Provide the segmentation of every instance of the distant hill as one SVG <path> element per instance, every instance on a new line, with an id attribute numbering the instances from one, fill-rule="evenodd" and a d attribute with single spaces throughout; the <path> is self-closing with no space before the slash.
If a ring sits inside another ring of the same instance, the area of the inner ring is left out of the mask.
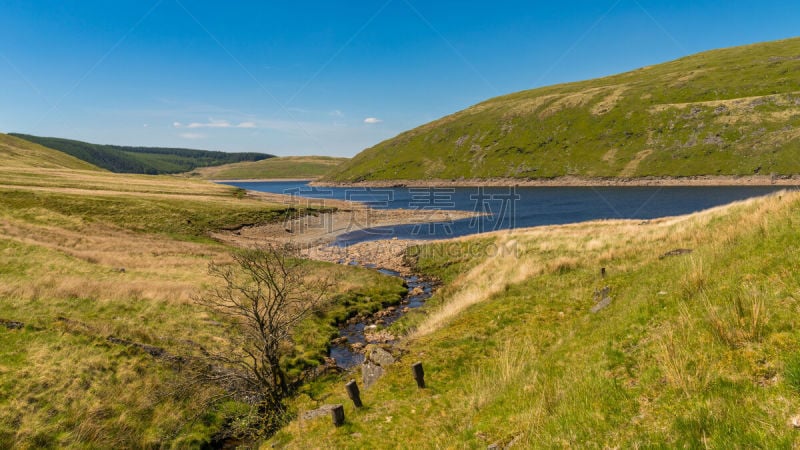
<path id="1" fill-rule="evenodd" d="M 10 133 L 10 135 L 60 151 L 110 171 L 120 173 L 161 174 L 180 173 L 190 171 L 198 167 L 206 167 L 245 161 L 260 161 L 274 156 L 261 153 L 230 153 L 226 152 L 176 148 L 138 147 L 93 144 L 85 142 L 60 138 L 35 136 L 15 133 Z"/>
<path id="2" fill-rule="evenodd" d="M 551 178 L 563 176 L 626 178 L 657 176 L 800 174 L 800 38 L 711 51 L 609 77 L 540 88 L 494 98 L 404 133 L 365 150 L 324 177 L 332 181 L 509 178 L 524 179 Z"/>
<path id="3" fill-rule="evenodd" d="M 299 156 L 295 157 L 276 157 L 254 162 L 242 162 L 213 167 L 198 168 L 186 175 L 206 179 L 224 179 L 228 180 L 239 179 L 258 179 L 291 178 L 314 179 L 323 175 L 335 167 L 347 161 L 349 158 L 344 158 L 321 156 Z"/>
<path id="4" fill-rule="evenodd" d="M 5 168 L 20 168 L 65 169 L 99 171 L 99 168 L 89 163 L 59 151 L 54 150 L 29 141 L 5 134 L 0 134 L 0 164 Z"/>

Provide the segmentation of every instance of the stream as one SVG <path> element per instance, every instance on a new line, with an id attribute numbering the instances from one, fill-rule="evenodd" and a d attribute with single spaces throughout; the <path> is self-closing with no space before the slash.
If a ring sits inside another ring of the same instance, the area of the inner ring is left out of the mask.
<path id="1" fill-rule="evenodd" d="M 399 273 L 388 269 L 377 269 L 382 274 L 403 278 L 408 288 L 408 293 L 398 305 L 384 309 L 381 314 L 374 314 L 369 317 L 342 325 L 339 329 L 339 338 L 336 344 L 331 346 L 330 357 L 334 359 L 338 367 L 346 370 L 363 363 L 365 355 L 352 348 L 353 344 L 364 347 L 367 343 L 365 333 L 387 327 L 402 317 L 408 310 L 421 307 L 433 293 L 434 281 L 425 280 L 416 275 L 403 276 Z M 380 326 L 374 323 L 378 320 L 382 321 Z M 374 266 L 366 265 L 365 267 L 374 269 Z M 389 345 L 395 342 L 389 340 Z M 412 295 L 416 290 L 417 294 Z"/>

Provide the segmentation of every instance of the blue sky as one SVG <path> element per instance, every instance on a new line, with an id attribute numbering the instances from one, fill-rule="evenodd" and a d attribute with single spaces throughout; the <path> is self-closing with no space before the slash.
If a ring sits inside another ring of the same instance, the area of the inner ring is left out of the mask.
<path id="1" fill-rule="evenodd" d="M 280 155 L 315 154 L 350 156 L 398 133 L 497 95 L 551 84 L 608 75 L 710 49 L 796 36 L 800 15 L 800 1 L 680 1 L 628 0 L 576 1 L 463 1 L 380 0 L 304 1 L 82 0 L 0 0 L 0 131 L 56 136 L 110 144 L 188 147 L 232 151 L 261 151 Z"/>

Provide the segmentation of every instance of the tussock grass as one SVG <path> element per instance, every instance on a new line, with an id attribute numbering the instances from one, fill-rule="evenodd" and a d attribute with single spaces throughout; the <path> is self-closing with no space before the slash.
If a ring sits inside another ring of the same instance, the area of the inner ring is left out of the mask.
<path id="1" fill-rule="evenodd" d="M 510 389 L 531 389 L 537 382 L 537 374 L 532 372 L 532 363 L 535 357 L 535 349 L 528 347 L 521 349 L 516 348 L 515 342 L 505 341 L 493 356 L 486 364 L 475 368 L 465 377 L 464 386 L 467 397 L 468 407 L 478 412 L 484 407 L 493 402 L 497 396 Z M 525 386 L 517 386 L 523 375 L 529 380 Z"/>
<path id="2" fill-rule="evenodd" d="M 749 343 L 757 343 L 761 341 L 767 332 L 769 321 L 769 313 L 767 309 L 764 294 L 754 289 L 743 286 L 735 292 L 716 304 L 704 295 L 700 297 L 704 299 L 708 315 L 708 320 L 714 330 L 716 337 L 726 344 L 734 348 Z"/>

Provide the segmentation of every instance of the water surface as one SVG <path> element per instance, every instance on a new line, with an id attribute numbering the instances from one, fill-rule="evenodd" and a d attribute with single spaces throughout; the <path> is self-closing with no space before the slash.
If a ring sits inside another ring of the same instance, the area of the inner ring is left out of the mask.
<path id="1" fill-rule="evenodd" d="M 484 217 L 431 224 L 399 225 L 382 228 L 368 228 L 341 235 L 336 242 L 337 246 L 366 241 L 391 238 L 406 239 L 438 239 L 506 229 L 573 223 L 601 219 L 649 219 L 686 214 L 778 191 L 787 188 L 776 186 L 605 187 L 519 187 L 381 188 L 311 187 L 304 181 L 278 181 L 274 182 L 241 182 L 228 184 L 250 190 L 293 195 L 296 202 L 309 203 L 323 206 L 326 199 L 360 201 L 374 208 L 463 210 L 487 213 Z"/>

